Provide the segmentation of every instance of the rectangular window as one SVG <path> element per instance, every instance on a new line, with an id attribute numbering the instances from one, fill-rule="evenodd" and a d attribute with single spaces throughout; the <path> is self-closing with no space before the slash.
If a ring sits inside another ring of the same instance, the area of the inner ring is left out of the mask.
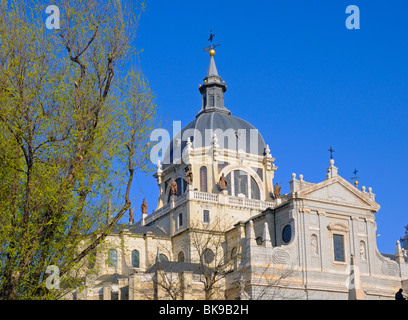
<path id="1" fill-rule="evenodd" d="M 344 236 L 342 235 L 337 234 L 333 234 L 333 242 L 334 256 L 334 260 L 340 262 L 345 262 L 344 245 Z"/>
<path id="2" fill-rule="evenodd" d="M 182 213 L 179 213 L 178 220 L 178 226 L 181 227 L 183 226 L 183 218 Z"/>
<path id="3" fill-rule="evenodd" d="M 203 213 L 203 222 L 205 223 L 209 223 L 210 218 L 209 213 L 210 215 L 209 210 L 204 210 Z"/>

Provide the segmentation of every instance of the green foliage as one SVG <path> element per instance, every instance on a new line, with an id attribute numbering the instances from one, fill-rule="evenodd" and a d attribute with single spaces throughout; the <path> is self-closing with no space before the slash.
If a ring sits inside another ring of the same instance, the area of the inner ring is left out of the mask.
<path id="1" fill-rule="evenodd" d="M 0 249 L 0 299 L 59 299 L 68 291 L 81 284 L 81 271 L 88 255 L 101 243 L 114 225 L 130 207 L 129 192 L 134 170 L 145 170 L 148 163 L 148 140 L 150 130 L 156 125 L 155 102 L 147 81 L 133 66 L 137 51 L 132 45 L 140 15 L 145 8 L 144 2 L 111 0 L 102 4 L 95 0 L 67 0 L 56 4 L 61 10 L 61 30 L 49 30 L 45 27 L 44 12 L 49 3 L 30 1 L 30 6 L 18 0 L 0 0 Z M 61 271 L 62 290 L 46 290 L 45 285 L 45 270 L 48 265 L 58 265 Z M 112 222 L 107 224 L 107 203 L 110 198 L 116 213 Z"/>

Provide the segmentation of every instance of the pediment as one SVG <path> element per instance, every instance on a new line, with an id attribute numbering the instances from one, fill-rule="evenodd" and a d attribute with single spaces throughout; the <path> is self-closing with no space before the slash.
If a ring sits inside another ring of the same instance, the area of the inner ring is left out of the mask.
<path id="1" fill-rule="evenodd" d="M 297 192 L 297 196 L 299 197 L 317 200 L 321 200 L 327 202 L 334 202 L 340 204 L 349 205 L 359 207 L 363 207 L 371 210 L 378 211 L 380 207 L 374 200 L 369 198 L 367 194 L 365 194 L 347 181 L 339 176 L 337 176 L 317 184 L 309 186 Z"/>

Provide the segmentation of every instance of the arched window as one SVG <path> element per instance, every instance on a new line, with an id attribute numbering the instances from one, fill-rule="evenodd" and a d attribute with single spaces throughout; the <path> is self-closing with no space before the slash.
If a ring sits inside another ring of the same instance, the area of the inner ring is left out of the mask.
<path id="1" fill-rule="evenodd" d="M 210 107 L 214 107 L 214 96 L 212 95 L 210 95 L 209 99 L 210 103 Z"/>
<path id="2" fill-rule="evenodd" d="M 263 240 L 262 236 L 258 236 L 256 239 L 257 246 L 258 245 L 263 245 Z"/>
<path id="3" fill-rule="evenodd" d="M 226 175 L 226 179 L 228 183 L 227 189 L 229 195 L 235 196 L 239 196 L 239 195 L 243 196 L 247 198 L 261 200 L 261 193 L 259 185 L 253 177 L 245 171 L 241 170 L 234 170 Z"/>
<path id="4" fill-rule="evenodd" d="M 251 177 L 251 199 L 255 199 L 260 200 L 260 190 L 258 185 L 253 177 Z"/>
<path id="5" fill-rule="evenodd" d="M 169 261 L 168 257 L 164 254 L 159 254 L 160 261 L 163 262 Z"/>
<path id="6" fill-rule="evenodd" d="M 180 251 L 178 255 L 178 262 L 184 262 L 185 260 L 185 256 L 183 251 Z"/>
<path id="7" fill-rule="evenodd" d="M 132 259 L 132 266 L 135 268 L 139 268 L 140 266 L 140 254 L 138 250 L 133 250 L 132 253 L 131 257 Z"/>
<path id="8" fill-rule="evenodd" d="M 108 267 L 117 267 L 117 251 L 114 249 L 110 249 L 108 255 Z"/>
<path id="9" fill-rule="evenodd" d="M 246 172 L 241 170 L 235 170 L 234 173 L 234 180 L 235 192 L 235 196 L 242 194 L 246 197 L 248 197 L 248 176 Z"/>
<path id="10" fill-rule="evenodd" d="M 205 192 L 207 192 L 207 167 L 203 166 L 200 169 L 200 191 Z"/>

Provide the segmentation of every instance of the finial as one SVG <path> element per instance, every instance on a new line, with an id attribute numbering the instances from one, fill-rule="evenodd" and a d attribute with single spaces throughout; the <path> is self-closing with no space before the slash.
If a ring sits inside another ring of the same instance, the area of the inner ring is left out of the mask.
<path id="1" fill-rule="evenodd" d="M 292 173 L 291 177 L 292 175 L 292 179 L 295 179 L 296 177 L 296 173 Z"/>
<path id="2" fill-rule="evenodd" d="M 270 149 L 268 143 L 265 147 L 265 156 L 268 157 L 272 157 L 270 153 Z"/>
<path id="3" fill-rule="evenodd" d="M 334 166 L 335 160 L 331 158 L 329 162 L 330 162 L 330 166 L 331 167 L 327 168 L 326 180 L 334 177 L 337 176 L 338 170 L 338 168 Z"/>

